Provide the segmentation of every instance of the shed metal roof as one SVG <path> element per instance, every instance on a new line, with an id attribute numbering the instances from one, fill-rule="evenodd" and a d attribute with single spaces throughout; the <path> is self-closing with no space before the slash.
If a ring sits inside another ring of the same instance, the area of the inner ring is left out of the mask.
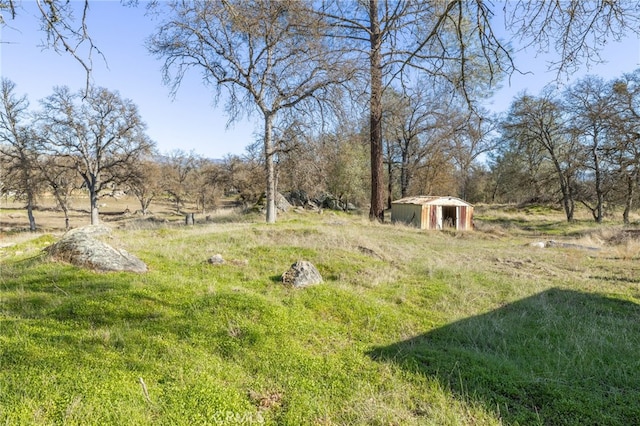
<path id="1" fill-rule="evenodd" d="M 392 204 L 402 204 L 425 205 L 444 205 L 467 206 L 473 206 L 470 204 L 463 200 L 456 197 L 444 196 L 414 196 L 400 199 L 392 202 Z"/>

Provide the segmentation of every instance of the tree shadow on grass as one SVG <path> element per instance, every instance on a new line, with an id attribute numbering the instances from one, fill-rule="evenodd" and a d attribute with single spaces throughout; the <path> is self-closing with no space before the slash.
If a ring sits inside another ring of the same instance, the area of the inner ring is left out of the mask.
<path id="1" fill-rule="evenodd" d="M 508 424 L 585 425 L 624 425 L 637 424 L 640 414 L 640 305 L 599 295 L 559 289 L 551 289 L 534 296 L 509 304 L 490 312 L 453 323 L 411 339 L 372 350 L 369 354 L 374 360 L 395 362 L 410 371 L 436 378 L 446 387 L 463 399 L 478 401 Z"/>

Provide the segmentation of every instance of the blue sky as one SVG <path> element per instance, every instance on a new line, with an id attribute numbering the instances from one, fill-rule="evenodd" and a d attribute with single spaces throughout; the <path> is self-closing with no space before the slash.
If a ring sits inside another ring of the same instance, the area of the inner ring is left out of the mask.
<path id="1" fill-rule="evenodd" d="M 502 112 L 507 111 L 514 97 L 526 90 L 527 94 L 536 95 L 547 85 L 555 86 L 559 91 L 576 80 L 588 74 L 601 76 L 605 80 L 614 79 L 640 68 L 640 37 L 632 33 L 619 42 L 609 40 L 606 49 L 600 51 L 601 62 L 583 66 L 571 75 L 558 75 L 556 71 L 548 69 L 549 63 L 557 61 L 557 55 L 553 52 L 540 54 L 533 48 L 518 50 L 513 54 L 515 65 L 525 74 L 513 73 L 510 78 L 505 78 L 501 83 L 502 88 L 487 103 L 487 107 L 495 112 Z M 507 37 L 502 17 L 496 12 L 494 31 L 499 35 L 503 34 Z"/>
<path id="2" fill-rule="evenodd" d="M 107 64 L 98 56 L 94 56 L 93 84 L 119 91 L 121 96 L 130 99 L 138 105 L 143 120 L 147 123 L 149 136 L 157 143 L 159 150 L 165 153 L 175 149 L 195 152 L 205 157 L 220 158 L 227 154 L 242 154 L 246 146 L 255 140 L 256 129 L 260 131 L 260 122 L 242 121 L 227 129 L 227 119 L 222 104 L 217 108 L 213 107 L 211 89 L 202 85 L 200 74 L 194 71 L 186 77 L 174 100 L 170 97 L 169 88 L 162 84 L 161 61 L 149 56 L 143 43 L 153 32 L 156 23 L 144 15 L 145 7 L 132 8 L 122 6 L 118 0 L 105 1 L 91 1 L 88 26 L 95 43 L 103 51 Z M 18 93 L 27 95 L 33 107 L 37 108 L 38 100 L 49 95 L 55 85 L 67 85 L 73 90 L 83 89 L 85 80 L 84 69 L 69 56 L 58 54 L 51 50 L 43 50 L 40 46 L 44 35 L 39 29 L 35 1 L 24 1 L 15 21 L 4 15 L 9 27 L 2 28 L 0 48 L 0 75 L 16 82 Z M 513 74 L 510 84 L 506 81 L 488 105 L 495 112 L 507 110 L 514 96 L 524 90 L 536 95 L 544 85 L 555 80 L 557 74 L 546 72 L 546 63 L 550 56 L 537 56 L 533 50 L 516 53 L 516 62 L 520 69 L 534 73 L 523 75 Z M 622 44 L 611 42 L 602 57 L 609 62 L 579 71 L 568 79 L 572 80 L 587 73 L 596 74 L 608 79 L 616 77 L 640 67 L 640 40 L 633 34 Z"/>
<path id="3" fill-rule="evenodd" d="M 155 23 L 144 14 L 145 7 L 134 8 L 122 6 L 119 1 L 90 1 L 88 28 L 94 42 L 103 52 L 106 62 L 95 54 L 93 58 L 94 68 L 92 79 L 93 84 L 118 91 L 123 98 L 128 98 L 138 105 L 141 116 L 148 126 L 147 133 L 157 144 L 160 151 L 167 152 L 176 149 L 195 152 L 205 157 L 220 158 L 229 153 L 242 154 L 246 146 L 255 140 L 255 129 L 254 123 L 245 121 L 226 129 L 228 119 L 221 104 L 218 109 L 213 108 L 211 90 L 203 86 L 199 75 L 194 72 L 186 77 L 174 100 L 170 97 L 169 88 L 163 84 L 161 70 L 162 62 L 149 55 L 144 45 L 145 39 L 154 31 Z M 1 59 L 0 75 L 16 82 L 18 94 L 27 94 L 33 109 L 38 107 L 38 100 L 50 95 L 54 86 L 65 85 L 76 91 L 84 88 L 85 78 L 84 70 L 71 56 L 58 54 L 51 50 L 43 50 L 40 46 L 45 36 L 39 29 L 34 1 L 24 1 L 15 20 L 6 19 L 9 28 L 2 28 Z"/>

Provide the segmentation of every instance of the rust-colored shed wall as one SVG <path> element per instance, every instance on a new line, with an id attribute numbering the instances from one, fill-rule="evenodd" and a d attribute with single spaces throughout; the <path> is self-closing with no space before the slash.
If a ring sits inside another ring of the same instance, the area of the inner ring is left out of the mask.
<path id="1" fill-rule="evenodd" d="M 465 231 L 469 230 L 473 230 L 473 212 L 474 208 L 471 206 L 462 206 L 458 207 L 458 217 L 457 230 Z"/>
<path id="2" fill-rule="evenodd" d="M 446 227 L 450 220 L 442 216 L 452 217 L 455 210 L 455 229 L 461 231 L 473 230 L 473 206 L 459 199 L 452 197 L 414 197 L 400 200 L 392 203 L 392 207 L 391 218 L 392 222 L 402 222 L 422 229 L 431 230 L 438 230 Z"/>

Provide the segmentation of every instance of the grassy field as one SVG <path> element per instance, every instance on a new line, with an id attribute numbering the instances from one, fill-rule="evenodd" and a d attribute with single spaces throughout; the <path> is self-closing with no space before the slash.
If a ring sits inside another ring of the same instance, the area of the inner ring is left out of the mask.
<path id="1" fill-rule="evenodd" d="M 355 215 L 294 212 L 280 217 L 277 225 L 263 225 L 261 217 L 218 216 L 207 223 L 188 227 L 137 220 L 118 222 L 110 243 L 138 255 L 151 269 L 144 275 L 121 273 L 99 274 L 48 261 L 41 251 L 58 236 L 44 233 L 30 239 L 17 237 L 0 252 L 0 424 L 157 425 L 223 424 L 322 425 L 476 425 L 480 424 L 633 425 L 640 416 L 640 241 L 613 222 L 596 228 L 589 220 L 565 225 L 561 213 L 547 209 L 514 210 L 478 208 L 476 233 L 425 232 L 407 227 L 375 224 Z M 315 263 L 326 283 L 299 291 L 283 287 L 278 277 L 299 258 Z M 534 248 L 528 243 L 551 239 L 600 249 Z M 209 265 L 205 260 L 218 252 L 228 261 L 222 266 Z"/>

